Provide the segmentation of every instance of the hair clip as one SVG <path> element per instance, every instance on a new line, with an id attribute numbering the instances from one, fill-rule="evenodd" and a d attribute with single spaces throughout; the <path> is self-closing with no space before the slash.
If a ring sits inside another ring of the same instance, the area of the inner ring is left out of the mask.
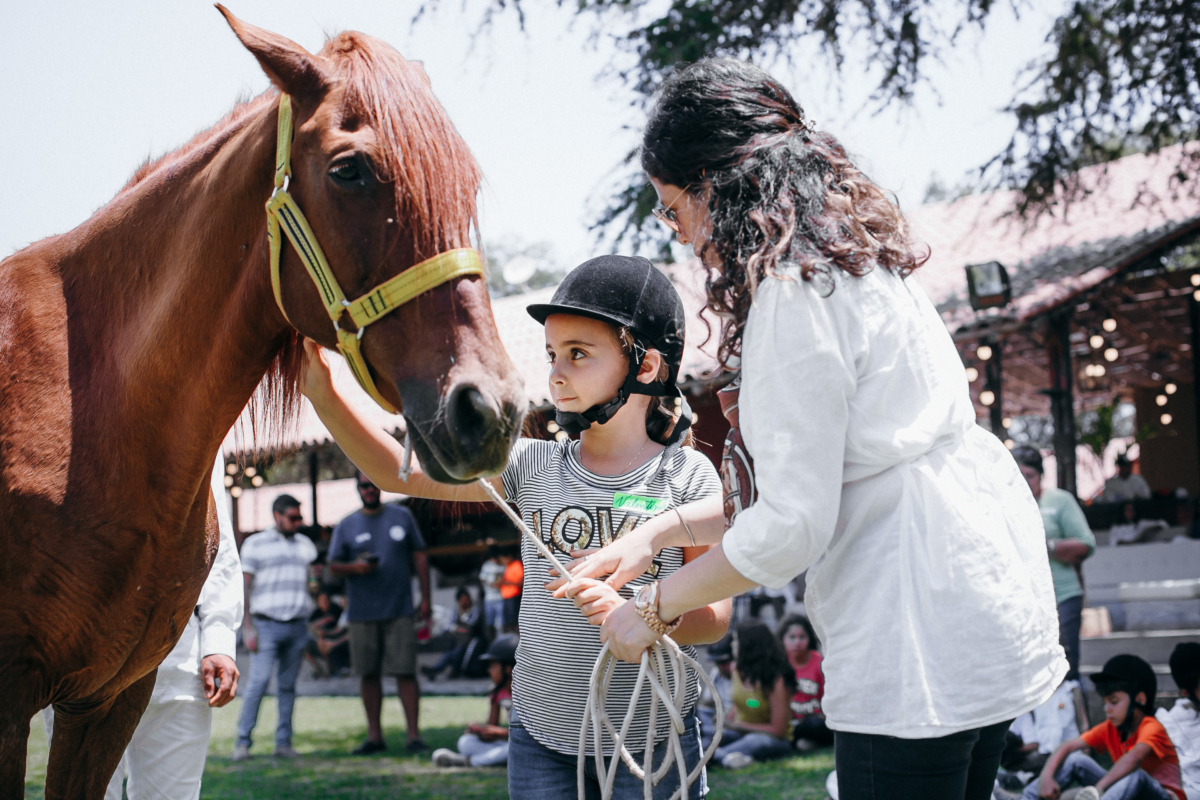
<path id="1" fill-rule="evenodd" d="M 816 123 L 811 119 L 805 119 L 802 124 L 805 129 L 810 133 L 815 132 L 816 128 Z"/>

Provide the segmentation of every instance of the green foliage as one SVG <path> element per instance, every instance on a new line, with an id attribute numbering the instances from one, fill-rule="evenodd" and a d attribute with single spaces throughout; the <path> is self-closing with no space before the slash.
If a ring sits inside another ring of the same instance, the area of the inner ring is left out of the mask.
<path id="1" fill-rule="evenodd" d="M 1144 424 L 1135 428 L 1136 422 L 1133 405 L 1116 396 L 1110 403 L 1079 413 L 1076 424 L 1078 442 L 1086 446 L 1098 461 L 1102 461 L 1105 452 L 1112 439 L 1132 436 L 1135 443 L 1140 442 L 1158 435 L 1160 431 L 1152 425 Z"/>

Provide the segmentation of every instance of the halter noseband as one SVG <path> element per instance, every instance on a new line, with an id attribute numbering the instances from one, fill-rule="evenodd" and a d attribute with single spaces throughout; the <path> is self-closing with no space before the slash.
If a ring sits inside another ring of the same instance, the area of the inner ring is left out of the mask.
<path id="1" fill-rule="evenodd" d="M 483 273 L 479 252 L 469 248 L 452 249 L 410 267 L 353 301 L 346 299 L 308 222 L 287 189 L 290 181 L 290 148 L 292 136 L 292 116 L 289 96 L 281 93 L 278 114 L 277 149 L 273 192 L 266 205 L 272 288 L 277 303 L 286 320 L 290 323 L 281 296 L 280 276 L 281 226 L 292 244 L 317 288 L 337 335 L 339 350 L 345 358 L 358 382 L 371 398 L 390 413 L 399 413 L 378 391 L 362 354 L 360 342 L 367 326 L 419 295 L 457 277 Z M 343 330 L 338 322 L 347 311 L 356 327 L 354 332 Z"/>

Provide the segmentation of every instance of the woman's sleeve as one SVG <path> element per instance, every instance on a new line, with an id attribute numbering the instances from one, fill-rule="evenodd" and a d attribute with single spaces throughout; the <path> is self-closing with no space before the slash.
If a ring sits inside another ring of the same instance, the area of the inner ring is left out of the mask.
<path id="1" fill-rule="evenodd" d="M 739 407 L 742 434 L 753 461 L 758 498 L 754 504 L 740 513 L 721 543 L 726 556 L 736 570 L 749 580 L 771 588 L 780 588 L 814 563 L 827 547 L 833 535 L 840 504 L 849 404 L 857 383 L 856 352 L 865 348 L 849 281 L 842 282 L 830 297 L 821 297 L 811 284 L 769 278 L 761 287 L 745 331 L 742 350 L 743 371 Z"/>

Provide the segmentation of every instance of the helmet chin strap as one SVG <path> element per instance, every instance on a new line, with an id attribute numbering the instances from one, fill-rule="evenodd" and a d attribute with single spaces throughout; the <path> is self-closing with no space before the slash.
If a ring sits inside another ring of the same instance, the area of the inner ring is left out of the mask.
<path id="1" fill-rule="evenodd" d="M 631 395 L 638 394 L 653 396 L 664 396 L 668 391 L 662 382 L 644 384 L 636 380 L 646 354 L 645 348 L 635 342 L 634 349 L 635 358 L 629 358 L 629 370 L 624 382 L 613 399 L 604 403 L 594 405 L 583 412 L 573 412 L 556 410 L 556 423 L 571 436 L 576 436 L 590 428 L 593 423 L 604 425 L 609 422 L 626 403 Z"/>

